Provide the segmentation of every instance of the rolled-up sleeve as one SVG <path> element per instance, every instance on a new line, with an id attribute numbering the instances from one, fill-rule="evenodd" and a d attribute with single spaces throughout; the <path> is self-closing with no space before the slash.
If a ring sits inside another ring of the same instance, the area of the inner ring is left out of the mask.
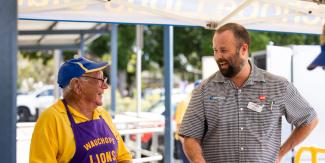
<path id="1" fill-rule="evenodd" d="M 201 86 L 193 91 L 191 99 L 188 107 L 184 116 L 184 118 L 181 125 L 179 134 L 184 137 L 185 136 L 195 138 L 201 140 L 204 134 L 205 120 L 203 100 L 203 96 Z"/>
<path id="2" fill-rule="evenodd" d="M 293 85 L 293 84 L 289 82 L 285 83 L 287 84 L 286 90 L 283 97 L 284 97 L 284 106 L 285 116 L 288 122 L 292 124 L 296 127 L 298 127 L 306 125 L 310 123 L 313 119 L 317 117 L 316 111 L 312 108 L 308 102 L 307 102 Z"/>

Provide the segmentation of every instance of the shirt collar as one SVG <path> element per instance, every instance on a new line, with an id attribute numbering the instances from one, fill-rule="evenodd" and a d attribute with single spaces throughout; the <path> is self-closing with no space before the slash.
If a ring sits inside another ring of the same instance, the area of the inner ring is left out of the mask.
<path id="1" fill-rule="evenodd" d="M 77 111 L 77 110 L 72 107 L 73 106 L 68 105 L 69 108 L 72 115 L 78 117 L 82 118 L 83 119 L 90 120 L 82 114 Z M 99 107 L 97 107 L 94 111 L 93 115 L 93 119 L 99 119 L 102 111 L 103 109 Z M 61 101 L 63 100 L 58 100 L 57 104 L 59 105 L 58 110 L 59 112 L 63 113 L 67 113 L 63 102 Z"/>
<path id="2" fill-rule="evenodd" d="M 264 73 L 265 71 L 259 68 L 249 60 L 249 62 L 252 68 L 251 71 L 250 75 L 247 81 L 248 86 L 249 85 L 253 85 L 255 81 L 256 82 L 265 82 Z"/>

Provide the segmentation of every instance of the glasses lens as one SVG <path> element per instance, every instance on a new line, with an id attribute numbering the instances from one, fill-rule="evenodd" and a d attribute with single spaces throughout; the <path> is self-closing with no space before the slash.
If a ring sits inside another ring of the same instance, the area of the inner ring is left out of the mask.
<path id="1" fill-rule="evenodd" d="M 107 83 L 108 78 L 106 77 L 102 78 L 104 79 L 88 76 L 81 76 L 84 77 L 94 79 L 101 81 L 100 86 L 103 87 L 105 83 L 106 85 Z"/>

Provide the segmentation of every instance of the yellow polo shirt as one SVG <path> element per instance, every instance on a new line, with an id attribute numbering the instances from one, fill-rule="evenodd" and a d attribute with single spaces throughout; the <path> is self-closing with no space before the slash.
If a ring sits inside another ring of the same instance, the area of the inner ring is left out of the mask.
<path id="1" fill-rule="evenodd" d="M 70 161 L 74 155 L 76 148 L 74 136 L 67 114 L 66 110 L 62 101 L 59 100 L 43 112 L 40 116 L 36 123 L 32 137 L 30 149 L 30 163 L 66 163 Z M 132 160 L 132 157 L 130 153 L 127 149 L 121 137 L 112 122 L 111 117 L 107 111 L 100 107 L 98 107 L 94 112 L 93 119 L 99 119 L 101 115 L 115 136 L 118 142 L 118 147 L 116 159 L 117 161 Z M 87 118 L 70 106 L 68 106 L 73 117 L 76 123 L 84 122 L 90 120 Z"/>

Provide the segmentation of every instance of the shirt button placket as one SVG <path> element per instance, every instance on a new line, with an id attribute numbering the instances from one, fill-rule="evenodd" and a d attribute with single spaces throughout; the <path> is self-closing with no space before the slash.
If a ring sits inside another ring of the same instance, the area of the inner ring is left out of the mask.
<path id="1" fill-rule="evenodd" d="M 238 125 L 239 139 L 238 146 L 239 144 L 239 162 L 241 162 L 243 161 L 244 151 L 244 144 L 245 140 L 244 125 L 245 124 L 244 117 L 244 108 L 242 106 L 245 104 L 242 104 L 242 98 L 243 98 L 242 94 L 242 90 L 240 89 L 238 89 L 237 92 L 237 97 L 239 109 L 239 121 Z"/>

